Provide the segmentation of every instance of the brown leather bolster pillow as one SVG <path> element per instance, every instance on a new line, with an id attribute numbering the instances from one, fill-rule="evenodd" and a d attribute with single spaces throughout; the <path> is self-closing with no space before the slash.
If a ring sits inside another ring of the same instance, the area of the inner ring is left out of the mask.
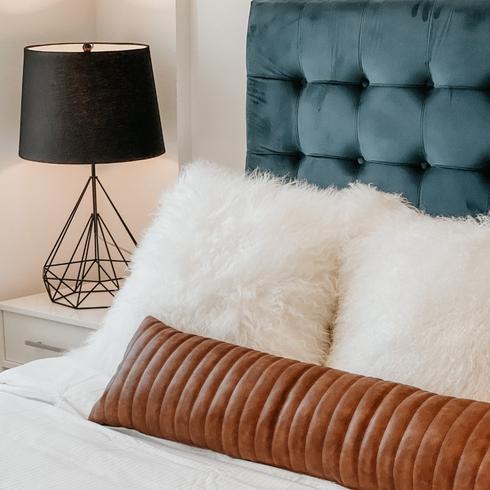
<path id="1" fill-rule="evenodd" d="M 412 387 L 273 356 L 223 342 L 183 333 L 166 326 L 152 318 L 147 318 L 136 333 L 117 372 L 92 410 L 90 420 L 104 425 L 132 428 L 147 434 L 221 452 L 230 456 L 276 466 L 330 480 L 355 489 L 468 489 L 489 490 L 490 484 L 490 404 L 438 395 Z"/>

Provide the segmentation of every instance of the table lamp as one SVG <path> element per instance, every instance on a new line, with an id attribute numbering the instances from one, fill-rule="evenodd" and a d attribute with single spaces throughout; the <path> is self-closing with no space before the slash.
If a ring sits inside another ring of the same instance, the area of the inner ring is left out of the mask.
<path id="1" fill-rule="evenodd" d="M 52 302 L 79 309 L 108 307 L 108 295 L 114 296 L 124 279 L 129 261 L 129 251 L 119 244 L 115 233 L 101 214 L 102 207 L 106 206 L 116 219 L 117 226 L 131 245 L 136 245 L 136 240 L 96 174 L 96 165 L 100 164 L 141 160 L 161 155 L 165 151 L 149 49 L 147 45 L 133 44 L 81 43 L 27 46 L 24 50 L 24 60 L 19 155 L 26 160 L 56 164 L 83 164 L 91 166 L 91 173 L 43 268 L 43 281 Z M 88 199 L 91 210 L 88 217 L 82 221 L 78 230 L 75 219 L 80 222 L 80 213 Z M 74 227 L 77 234 L 72 239 Z"/>

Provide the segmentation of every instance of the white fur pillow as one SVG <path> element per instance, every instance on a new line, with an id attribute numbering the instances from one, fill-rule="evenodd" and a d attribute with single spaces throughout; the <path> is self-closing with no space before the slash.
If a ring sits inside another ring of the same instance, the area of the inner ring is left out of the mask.
<path id="1" fill-rule="evenodd" d="M 340 241 L 338 210 L 339 192 L 331 190 L 323 191 L 300 185 L 289 185 L 265 176 L 251 178 L 230 173 L 210 164 L 194 164 L 185 167 L 177 183 L 162 196 L 160 210 L 136 252 L 131 266 L 132 272 L 107 315 L 103 328 L 89 340 L 89 345 L 70 354 L 76 357 L 82 356 L 95 367 L 109 373 L 115 370 L 130 339 L 144 317 L 151 314 L 174 328 L 235 343 L 275 354 L 320 364 L 325 357 L 328 340 L 327 328 L 332 320 L 336 303 L 335 282 Z"/>
<path id="2" fill-rule="evenodd" d="M 338 317 L 334 326 L 333 343 L 326 365 L 349 371 L 415 385 L 424 389 L 451 395 L 490 401 L 490 219 L 480 221 L 433 218 L 412 212 L 410 213 L 385 215 L 380 225 L 351 241 L 344 250 L 339 279 L 340 299 Z"/>

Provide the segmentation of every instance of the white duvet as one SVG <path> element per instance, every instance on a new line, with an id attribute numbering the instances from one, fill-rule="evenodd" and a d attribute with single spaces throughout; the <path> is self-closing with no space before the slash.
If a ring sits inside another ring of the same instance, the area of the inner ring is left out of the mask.
<path id="1" fill-rule="evenodd" d="M 221 490 L 262 489 L 322 489 L 326 490 L 343 488 L 332 483 L 259 464 L 233 459 L 216 453 L 150 437 L 128 430 L 113 429 L 97 425 L 86 420 L 89 411 L 104 389 L 108 379 L 89 369 L 83 368 L 67 357 L 37 361 L 0 374 L 0 490 L 82 489 L 86 490 L 137 489 L 205 489 Z"/>

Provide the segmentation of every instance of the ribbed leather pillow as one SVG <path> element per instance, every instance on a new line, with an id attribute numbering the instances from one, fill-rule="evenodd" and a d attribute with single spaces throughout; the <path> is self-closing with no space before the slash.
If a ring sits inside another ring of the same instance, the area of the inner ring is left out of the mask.
<path id="1" fill-rule="evenodd" d="M 120 367 L 91 413 L 90 420 L 105 425 L 127 427 L 155 436 L 217 451 L 235 457 L 276 466 L 330 480 L 355 489 L 469 489 L 488 490 L 490 483 L 490 404 L 434 394 L 412 387 L 273 356 L 223 342 L 180 332 L 149 317 L 142 324 L 129 345 Z"/>

